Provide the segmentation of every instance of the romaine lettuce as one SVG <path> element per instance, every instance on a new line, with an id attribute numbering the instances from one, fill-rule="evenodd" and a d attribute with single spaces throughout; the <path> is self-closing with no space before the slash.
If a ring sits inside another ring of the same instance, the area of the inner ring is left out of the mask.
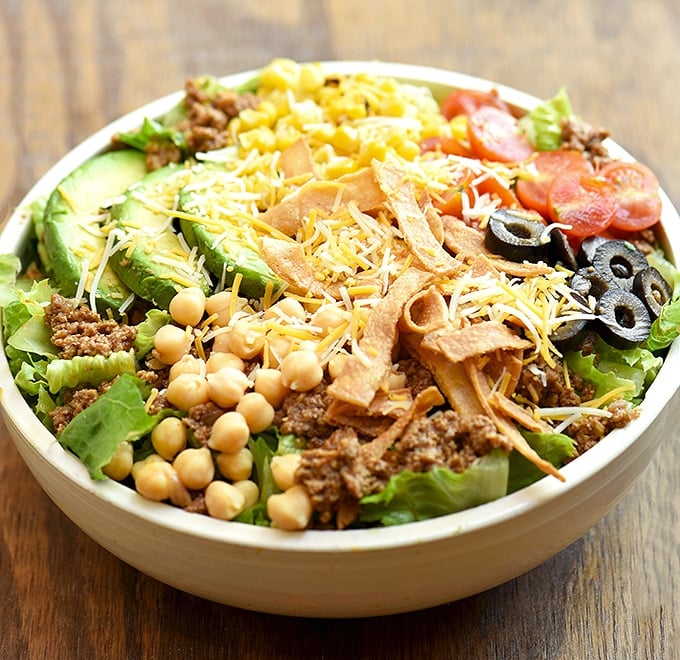
<path id="1" fill-rule="evenodd" d="M 542 102 L 522 117 L 519 121 L 519 126 L 525 133 L 527 137 L 537 151 L 549 151 L 558 149 L 562 143 L 562 121 L 572 116 L 572 107 L 565 88 L 561 88 L 555 96 Z"/>

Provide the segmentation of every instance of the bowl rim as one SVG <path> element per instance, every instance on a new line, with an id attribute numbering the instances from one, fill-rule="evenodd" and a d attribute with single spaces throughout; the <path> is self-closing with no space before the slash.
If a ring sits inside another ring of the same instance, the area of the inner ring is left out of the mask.
<path id="1" fill-rule="evenodd" d="M 147 500 L 128 487 L 112 480 L 92 481 L 85 467 L 75 456 L 64 450 L 54 436 L 38 420 L 14 383 L 4 352 L 0 350 L 0 405 L 6 420 L 21 437 L 14 438 L 15 444 L 25 443 L 78 488 L 110 506 L 164 528 L 199 538 L 261 550 L 316 553 L 371 551 L 400 548 L 488 530 L 495 525 L 538 511 L 597 477 L 598 473 L 624 455 L 644 433 L 661 412 L 678 388 L 672 365 L 680 361 L 680 342 L 676 341 L 670 348 L 663 365 L 640 406 L 641 415 L 624 428 L 611 432 L 596 445 L 561 469 L 565 482 L 546 477 L 514 493 L 470 509 L 432 519 L 388 527 L 366 529 L 285 531 L 241 523 L 218 520 L 202 514 L 193 514 L 167 504 Z M 18 253 L 30 234 L 30 203 L 53 190 L 65 174 L 108 147 L 111 135 L 138 127 L 145 117 L 157 117 L 167 111 L 184 96 L 180 90 L 161 97 L 126 113 L 95 132 L 63 156 L 31 187 L 3 225 L 0 235 L 0 253 Z M 527 110 L 539 102 L 538 98 L 514 88 L 485 79 L 436 67 L 380 61 L 335 60 L 319 62 L 327 73 L 357 73 L 369 71 L 373 74 L 394 77 L 405 83 L 428 86 L 437 97 L 456 86 L 482 90 L 496 89 L 510 105 Z M 672 246 L 680 251 L 680 216 L 662 189 L 662 232 L 669 256 L 677 262 Z M 226 85 L 239 86 L 253 78 L 259 68 L 220 77 Z M 624 160 L 634 160 L 617 142 L 607 138 L 607 145 L 613 156 Z"/>

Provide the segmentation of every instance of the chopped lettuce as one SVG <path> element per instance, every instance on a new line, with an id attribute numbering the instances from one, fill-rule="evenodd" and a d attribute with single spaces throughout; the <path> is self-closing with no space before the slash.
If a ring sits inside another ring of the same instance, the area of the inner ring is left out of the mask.
<path id="1" fill-rule="evenodd" d="M 137 334 L 134 344 L 134 348 L 139 359 L 147 355 L 153 347 L 155 334 L 161 327 L 171 322 L 171 315 L 166 311 L 158 309 L 150 309 L 146 314 L 145 320 L 137 325 Z"/>
<path id="2" fill-rule="evenodd" d="M 70 359 L 54 359 L 47 365 L 46 376 L 50 392 L 54 394 L 65 388 L 74 388 L 80 384 L 97 385 L 110 380 L 121 374 L 135 372 L 137 368 L 134 350 L 113 352 L 108 356 L 101 355 L 89 356 L 76 356 Z"/>
<path id="3" fill-rule="evenodd" d="M 186 141 L 183 133 L 175 128 L 166 126 L 154 119 L 149 118 L 145 118 L 141 128 L 137 131 L 126 133 L 122 133 L 117 137 L 120 141 L 137 150 L 144 151 L 151 141 L 170 142 L 183 151 L 186 149 Z"/>
<path id="4" fill-rule="evenodd" d="M 656 250 L 647 256 L 649 264 L 658 270 L 671 287 L 673 293 L 670 301 L 665 304 L 660 315 L 652 324 L 646 344 L 649 350 L 655 352 L 665 349 L 680 335 L 680 272 L 664 255 L 661 250 Z"/>
<path id="5" fill-rule="evenodd" d="M 463 510 L 501 497 L 506 494 L 509 465 L 508 456 L 501 450 L 493 450 L 459 474 L 446 468 L 437 467 L 427 472 L 419 473 L 404 471 L 392 477 L 382 492 L 364 497 L 360 500 L 361 510 L 359 523 L 379 523 L 385 525 L 394 525 L 432 518 Z"/>
<path id="6" fill-rule="evenodd" d="M 572 116 L 572 107 L 565 88 L 561 88 L 555 96 L 542 102 L 530 111 L 519 120 L 519 125 L 535 149 L 539 151 L 549 151 L 558 149 L 562 143 L 562 121 Z"/>
<path id="7" fill-rule="evenodd" d="M 172 414 L 168 411 L 163 411 L 155 415 L 148 414 L 145 407 L 145 399 L 148 395 L 148 384 L 132 374 L 122 374 L 107 392 L 98 397 L 96 401 L 79 413 L 66 427 L 58 438 L 60 443 L 75 454 L 86 466 L 92 478 L 99 480 L 107 478 L 102 469 L 111 459 L 119 444 L 124 441 L 135 442 L 149 433 L 163 416 Z"/>

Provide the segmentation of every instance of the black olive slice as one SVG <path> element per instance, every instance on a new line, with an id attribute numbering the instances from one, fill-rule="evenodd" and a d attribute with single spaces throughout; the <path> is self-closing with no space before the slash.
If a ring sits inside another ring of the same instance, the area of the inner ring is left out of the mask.
<path id="1" fill-rule="evenodd" d="M 573 271 L 577 270 L 578 266 L 577 260 L 573 249 L 565 233 L 558 229 L 554 229 L 550 231 L 550 242 L 549 259 L 554 264 L 561 264 L 566 268 Z"/>
<path id="2" fill-rule="evenodd" d="M 599 327 L 599 332 L 602 339 L 612 346 L 622 349 L 632 348 L 647 338 L 650 332 L 651 320 L 648 312 L 644 304 L 635 294 L 617 287 L 613 287 L 602 295 L 596 306 L 595 312 Z"/>
<path id="3" fill-rule="evenodd" d="M 591 296 L 597 300 L 601 298 L 604 293 L 614 286 L 611 280 L 604 277 L 601 273 L 591 266 L 578 269 L 572 276 L 569 285 L 571 289 L 582 296 L 586 299 Z"/>
<path id="4" fill-rule="evenodd" d="M 612 239 L 610 239 L 602 236 L 597 235 L 585 237 L 582 242 L 577 253 L 577 262 L 582 266 L 588 266 L 593 264 L 593 259 L 595 251 L 604 243 Z"/>
<path id="5" fill-rule="evenodd" d="M 579 344 L 585 336 L 590 322 L 590 319 L 576 319 L 567 321 L 558 327 L 550 336 L 550 340 L 557 349 L 561 351 L 565 351 L 573 348 Z"/>
<path id="6" fill-rule="evenodd" d="M 656 268 L 650 266 L 640 271 L 634 277 L 632 288 L 633 293 L 639 297 L 647 309 L 652 319 L 658 318 L 664 305 L 672 297 L 672 289 L 668 283 Z"/>
<path id="7" fill-rule="evenodd" d="M 487 225 L 485 237 L 485 246 L 492 252 L 512 261 L 519 262 L 525 261 L 536 262 L 546 259 L 549 238 L 544 235 L 545 226 L 539 221 L 534 219 L 536 214 L 508 209 L 498 209 L 491 214 Z"/>
<path id="8" fill-rule="evenodd" d="M 644 254 L 629 242 L 624 240 L 613 239 L 605 242 L 596 249 L 593 256 L 593 267 L 605 277 L 611 280 L 624 290 L 631 291 L 635 275 L 649 266 Z"/>

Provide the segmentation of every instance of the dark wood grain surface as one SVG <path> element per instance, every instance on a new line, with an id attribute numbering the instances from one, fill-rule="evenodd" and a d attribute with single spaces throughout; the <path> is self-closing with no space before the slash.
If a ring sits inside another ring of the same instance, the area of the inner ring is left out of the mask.
<path id="1" fill-rule="evenodd" d="M 465 1 L 349 0 L 139 0 L 135 2 L 82 0 L 0 0 L 0 215 L 5 218 L 33 183 L 56 160 L 86 136 L 129 109 L 181 87 L 187 77 L 202 73 L 225 74 L 262 65 L 277 55 L 299 59 L 379 59 L 439 66 L 495 80 L 545 98 L 565 84 L 578 113 L 609 130 L 615 139 L 655 170 L 674 203 L 680 203 L 680 6 L 675 0 Z M 612 511 L 581 539 L 533 571 L 486 593 L 426 611 L 366 620 L 310 620 L 263 615 L 211 603 L 162 585 L 118 561 L 78 530 L 46 497 L 23 464 L 4 428 L 0 426 L 0 658 L 76 658 L 680 658 L 680 465 L 678 436 L 667 437 L 650 467 Z"/>

